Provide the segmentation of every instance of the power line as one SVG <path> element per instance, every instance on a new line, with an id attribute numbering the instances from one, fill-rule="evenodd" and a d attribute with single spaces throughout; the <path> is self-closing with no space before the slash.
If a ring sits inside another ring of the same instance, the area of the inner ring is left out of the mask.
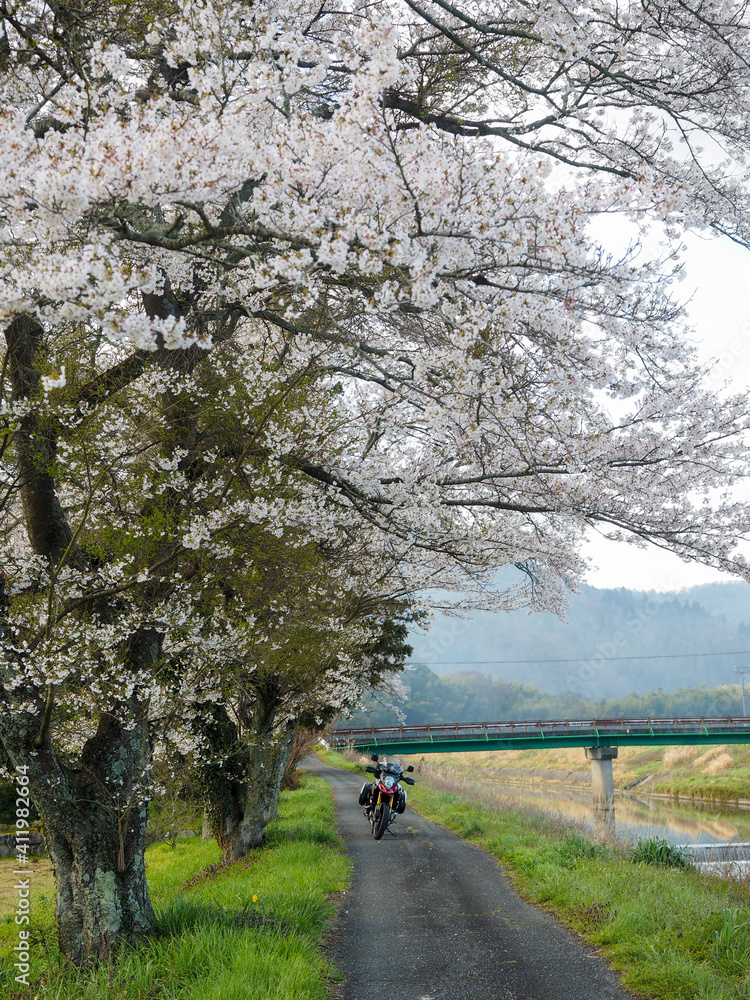
<path id="1" fill-rule="evenodd" d="M 657 654 L 609 657 L 601 657 L 597 655 L 593 655 L 562 659 L 523 659 L 470 661 L 466 660 L 456 661 L 434 661 L 427 663 L 417 660 L 411 661 L 411 665 L 423 665 L 427 666 L 446 665 L 503 665 L 526 664 L 565 663 L 578 663 L 593 660 L 600 662 L 613 662 L 627 660 L 678 659 L 693 657 L 737 656 L 750 656 L 750 650 L 745 651 L 732 651 L 668 654 Z"/>

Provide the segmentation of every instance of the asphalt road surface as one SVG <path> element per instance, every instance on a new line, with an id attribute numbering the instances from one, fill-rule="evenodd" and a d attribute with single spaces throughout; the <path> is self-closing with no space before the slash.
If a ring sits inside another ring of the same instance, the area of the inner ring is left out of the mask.
<path id="1" fill-rule="evenodd" d="M 344 896 L 333 944 L 334 959 L 346 977 L 340 995 L 341 1000 L 632 1000 L 601 960 L 549 916 L 521 900 L 490 854 L 459 839 L 438 825 L 425 821 L 408 807 L 380 841 L 375 841 L 357 799 L 363 779 L 352 773 L 329 767 L 310 757 L 304 764 L 331 782 L 338 810 L 338 828 L 354 866 L 352 887 Z"/>

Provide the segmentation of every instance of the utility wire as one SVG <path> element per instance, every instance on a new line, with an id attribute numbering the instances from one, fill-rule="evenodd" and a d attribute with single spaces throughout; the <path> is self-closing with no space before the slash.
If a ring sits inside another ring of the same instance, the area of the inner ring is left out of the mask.
<path id="1" fill-rule="evenodd" d="M 732 651 L 668 654 L 659 654 L 607 657 L 601 657 L 597 654 L 563 659 L 523 659 L 470 661 L 466 660 L 456 661 L 432 661 L 426 664 L 419 660 L 411 661 L 410 665 L 423 665 L 427 666 L 446 665 L 496 665 L 560 663 L 577 663 L 589 660 L 596 660 L 600 662 L 611 662 L 627 660 L 678 659 L 693 657 L 732 656 L 750 656 L 750 650 L 745 651 Z"/>

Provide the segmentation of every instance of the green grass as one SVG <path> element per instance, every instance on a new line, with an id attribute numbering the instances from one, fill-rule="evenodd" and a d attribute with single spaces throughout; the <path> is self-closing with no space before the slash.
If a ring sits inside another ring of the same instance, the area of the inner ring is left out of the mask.
<path id="1" fill-rule="evenodd" d="M 325 763 L 338 768 L 364 775 L 364 765 L 365 757 L 360 755 L 344 754 L 338 751 L 322 750 L 316 751 L 318 757 Z"/>
<path id="2" fill-rule="evenodd" d="M 663 867 L 690 869 L 696 868 L 694 862 L 689 852 L 684 848 L 673 844 L 660 837 L 639 839 L 630 853 L 630 862 L 656 865 Z"/>
<path id="3" fill-rule="evenodd" d="M 525 898 L 549 910 L 591 944 L 597 946 L 611 966 L 619 971 L 623 985 L 638 995 L 656 1000 L 743 1000 L 750 997 L 750 913 L 747 886 L 704 876 L 693 870 L 671 867 L 659 844 L 640 846 L 639 853 L 614 845 L 600 844 L 558 819 L 515 806 L 510 799 L 506 808 L 470 800 L 460 794 L 433 788 L 418 774 L 416 786 L 409 790 L 409 801 L 421 814 L 495 854 Z M 336 754 L 323 755 L 326 761 L 355 771 L 362 768 Z"/>
<path id="4" fill-rule="evenodd" d="M 701 774 L 675 774 L 654 783 L 654 792 L 675 796 L 682 796 L 705 800 L 716 800 L 728 802 L 750 799 L 750 779 L 746 769 L 729 770 L 725 773 L 715 776 L 708 776 Z"/>
<path id="5" fill-rule="evenodd" d="M 20 995 L 47 1000 L 99 1000 L 102 996 L 126 1000 L 327 1000 L 331 972 L 318 944 L 335 907 L 328 897 L 348 887 L 349 866 L 334 831 L 334 807 L 328 784 L 307 773 L 299 790 L 281 795 L 279 820 L 268 828 L 265 846 L 219 876 L 182 891 L 184 881 L 220 859 L 216 843 L 193 838 L 179 841 L 174 849 L 161 843 L 147 850 L 147 873 L 158 922 L 158 934 L 146 944 L 122 950 L 113 962 L 95 971 L 76 972 L 61 962 L 55 947 L 51 900 L 35 900 L 33 912 L 34 943 L 32 949 L 35 986 Z M 8 921 L 0 927 L 0 969 L 10 970 L 9 949 L 17 941 L 15 925 Z M 12 976 L 4 984 L 0 977 L 0 997 L 14 994 Z"/>

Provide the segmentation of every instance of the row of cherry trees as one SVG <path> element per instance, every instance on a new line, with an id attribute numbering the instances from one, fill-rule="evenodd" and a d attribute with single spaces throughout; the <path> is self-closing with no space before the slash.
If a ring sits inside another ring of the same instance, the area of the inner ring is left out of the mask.
<path id="1" fill-rule="evenodd" d="M 693 226 L 747 243 L 748 37 L 744 7 L 736 2 L 633 5 L 393 0 L 268 4 L 222 0 L 1 0 L 0 321 L 5 332 L 1 413 L 3 663 L 0 672 L 0 742 L 11 765 L 27 768 L 56 869 L 61 946 L 77 962 L 99 957 L 117 940 L 149 932 L 154 922 L 142 864 L 153 748 L 168 746 L 196 761 L 225 857 L 238 857 L 263 836 L 296 728 L 325 722 L 403 661 L 406 617 L 424 588 L 460 589 L 490 606 L 558 609 L 585 567 L 577 551 L 589 526 L 747 576 L 737 543 L 746 537 L 749 512 L 730 489 L 746 472 L 747 399 L 708 391 L 686 340 L 673 290 L 678 234 Z M 664 235 L 664 257 L 647 260 L 634 244 L 615 257 L 596 241 L 591 224 L 611 214 Z M 494 567 L 518 565 L 520 584 L 502 595 L 483 589 Z"/>

